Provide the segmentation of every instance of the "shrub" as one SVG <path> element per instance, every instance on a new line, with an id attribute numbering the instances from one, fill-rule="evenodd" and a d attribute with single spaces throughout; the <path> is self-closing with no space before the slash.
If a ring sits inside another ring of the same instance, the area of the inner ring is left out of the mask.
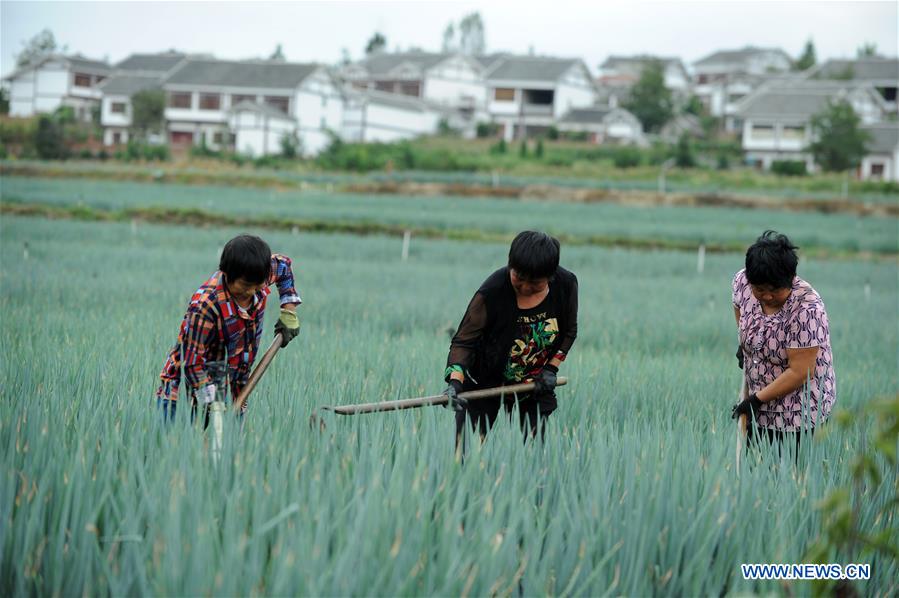
<path id="1" fill-rule="evenodd" d="M 776 160 L 772 162 L 771 171 L 776 174 L 787 176 L 807 176 L 807 171 L 806 164 L 804 161 L 790 160 Z"/>
<path id="2" fill-rule="evenodd" d="M 492 137 L 498 134 L 498 125 L 494 123 L 486 122 L 479 122 L 476 126 L 476 136 L 479 138 L 483 138 Z"/>
<path id="3" fill-rule="evenodd" d="M 640 165 L 642 160 L 641 152 L 637 148 L 631 147 L 620 147 L 622 148 L 617 148 L 613 156 L 613 161 L 616 168 L 632 168 Z"/>
<path id="4" fill-rule="evenodd" d="M 496 155 L 505 155 L 507 152 L 507 144 L 505 139 L 501 139 L 489 149 L 490 153 Z"/>
<path id="5" fill-rule="evenodd" d="M 67 155 L 67 150 L 64 143 L 62 128 L 56 121 L 46 115 L 39 118 L 37 129 L 35 133 L 34 144 L 38 157 L 42 159 L 64 159 Z"/>

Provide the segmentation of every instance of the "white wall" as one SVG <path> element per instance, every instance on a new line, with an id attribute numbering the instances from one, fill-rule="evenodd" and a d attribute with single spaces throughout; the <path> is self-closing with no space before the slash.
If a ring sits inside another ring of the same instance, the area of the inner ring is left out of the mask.
<path id="1" fill-rule="evenodd" d="M 767 150 L 797 152 L 802 151 L 811 141 L 807 124 L 798 122 L 786 122 L 759 120 L 747 120 L 743 122 L 742 135 L 742 147 L 747 150 Z M 774 126 L 770 137 L 754 134 L 752 129 L 753 125 L 768 126 Z M 802 137 L 791 137 L 785 133 L 785 127 L 797 127 L 804 126 L 804 133 Z"/>
<path id="2" fill-rule="evenodd" d="M 487 86 L 481 74 L 474 66 L 461 56 L 454 56 L 431 69 L 425 74 L 423 86 L 423 97 L 429 100 L 452 106 L 462 106 L 483 107 L 487 99 Z"/>
<path id="3" fill-rule="evenodd" d="M 576 64 L 561 78 L 555 90 L 553 109 L 554 118 L 560 118 L 572 108 L 593 106 L 596 98 L 595 90 L 583 69 Z"/>
<path id="4" fill-rule="evenodd" d="M 235 134 L 235 152 L 246 154 L 256 157 L 281 153 L 281 139 L 286 134 L 292 134 L 296 128 L 295 123 L 287 119 L 268 117 L 257 112 L 244 111 L 231 115 L 229 122 L 231 132 Z"/>
<path id="5" fill-rule="evenodd" d="M 370 100 L 366 107 L 351 105 L 345 110 L 343 131 L 345 140 L 352 142 L 391 142 L 436 132 L 442 114 L 436 111 L 420 111 L 407 110 L 390 105 L 377 103 L 377 100 Z"/>
<path id="6" fill-rule="evenodd" d="M 102 98 L 101 105 L 101 125 L 105 127 L 130 127 L 132 115 L 130 97 L 123 95 L 109 95 Z M 126 109 L 125 113 L 114 113 L 111 109 L 113 103 L 124 103 Z"/>
<path id="7" fill-rule="evenodd" d="M 863 158 L 860 168 L 860 178 L 864 180 L 873 180 L 871 173 L 872 165 L 876 163 L 884 165 L 883 175 L 881 180 L 890 181 L 899 181 L 899 168 L 896 167 L 899 165 L 899 150 L 892 155 L 884 154 L 870 155 Z"/>
<path id="8" fill-rule="evenodd" d="M 344 99 L 331 79 L 324 71 L 318 71 L 305 79 L 292 100 L 295 107 L 294 115 L 298 123 L 297 130 L 304 155 L 315 155 L 324 149 L 330 140 L 327 130 L 340 134 L 343 124 Z"/>
<path id="9" fill-rule="evenodd" d="M 38 68 L 24 72 L 10 82 L 10 116 L 29 117 L 41 112 L 54 112 L 62 103 L 62 99 L 68 93 L 69 73 L 65 64 L 58 62 L 50 61 Z"/>
<path id="10" fill-rule="evenodd" d="M 520 88 L 515 88 L 514 101 L 495 101 L 495 89 L 500 88 L 506 88 L 501 85 L 494 85 L 492 84 L 487 87 L 487 109 L 488 113 L 494 116 L 511 116 L 519 114 L 520 106 L 522 99 L 522 92 Z"/>

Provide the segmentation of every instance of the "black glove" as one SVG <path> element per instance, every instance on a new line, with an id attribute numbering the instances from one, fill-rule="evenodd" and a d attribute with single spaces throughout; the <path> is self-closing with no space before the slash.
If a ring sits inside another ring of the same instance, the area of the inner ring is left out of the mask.
<path id="1" fill-rule="evenodd" d="M 557 384 L 557 376 L 558 368 L 552 365 L 546 365 L 541 371 L 539 375 L 534 378 L 535 392 L 540 394 L 544 394 L 553 392 Z"/>
<path id="2" fill-rule="evenodd" d="M 447 396 L 448 400 L 444 406 L 458 412 L 465 411 L 468 406 L 468 402 L 466 399 L 458 397 L 458 393 L 461 392 L 463 384 L 458 380 L 454 379 L 450 379 L 448 385 L 443 394 Z"/>
<path id="3" fill-rule="evenodd" d="M 744 356 L 742 348 L 742 346 L 738 344 L 738 348 L 735 355 L 737 359 L 739 368 L 742 369 L 744 368 Z"/>
<path id="4" fill-rule="evenodd" d="M 747 398 L 739 403 L 734 405 L 732 409 L 732 419 L 735 419 L 744 414 L 752 418 L 752 413 L 759 413 L 762 402 L 754 392 Z"/>

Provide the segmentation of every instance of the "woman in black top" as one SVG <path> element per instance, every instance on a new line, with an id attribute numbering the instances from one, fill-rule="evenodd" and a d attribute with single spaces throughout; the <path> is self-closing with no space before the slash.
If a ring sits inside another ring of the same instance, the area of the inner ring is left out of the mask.
<path id="1" fill-rule="evenodd" d="M 468 402 L 457 397 L 459 392 L 531 381 L 538 387 L 532 394 L 504 397 L 505 408 L 510 414 L 517 401 L 522 432 L 537 435 L 538 421 L 543 420 L 558 406 L 554 390 L 559 366 L 566 357 L 577 335 L 578 284 L 575 275 L 559 266 L 560 241 L 541 232 L 525 231 L 516 236 L 510 248 L 508 265 L 491 274 L 474 295 L 451 343 L 445 374 L 448 402 L 456 412 L 456 435 L 457 447 L 467 417 L 483 439 L 496 419 L 502 399 L 484 399 Z"/>

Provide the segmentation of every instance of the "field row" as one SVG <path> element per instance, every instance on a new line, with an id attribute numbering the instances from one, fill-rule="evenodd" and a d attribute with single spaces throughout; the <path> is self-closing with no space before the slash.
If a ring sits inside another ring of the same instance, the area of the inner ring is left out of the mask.
<path id="1" fill-rule="evenodd" d="M 850 254 L 861 252 L 896 254 L 899 250 L 896 218 L 707 207 L 638 207 L 606 203 L 586 204 L 490 198 L 426 197 L 264 190 L 242 188 L 99 181 L 83 179 L 43 179 L 4 177 L 0 198 L 5 203 L 25 203 L 55 206 L 84 206 L 98 210 L 121 211 L 138 208 L 176 208 L 180 210 L 201 210 L 212 215 L 249 218 L 289 228 L 294 221 L 377 227 L 424 229 L 435 232 L 446 231 L 509 235 L 526 228 L 543 230 L 573 240 L 604 239 L 634 245 L 651 245 L 697 248 L 701 243 L 739 252 L 764 230 L 774 228 L 789 235 L 794 242 L 811 253 Z"/>

